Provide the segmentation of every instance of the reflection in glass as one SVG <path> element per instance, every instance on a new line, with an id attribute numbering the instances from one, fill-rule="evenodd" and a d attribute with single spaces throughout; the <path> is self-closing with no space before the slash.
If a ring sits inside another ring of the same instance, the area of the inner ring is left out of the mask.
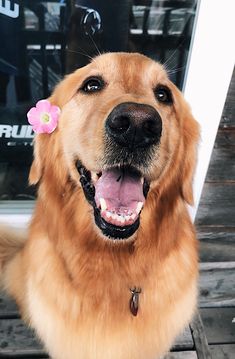
<path id="1" fill-rule="evenodd" d="M 26 113 L 36 101 L 49 95 L 58 81 L 67 73 L 72 72 L 77 68 L 85 65 L 100 52 L 115 51 L 121 51 L 140 52 L 152 58 L 165 64 L 171 78 L 180 88 L 183 82 L 197 3 L 197 0 L 121 0 L 117 1 L 97 0 L 60 0 L 56 1 L 18 0 L 11 1 L 5 0 L 0 3 L 0 30 L 1 36 L 0 61 L 0 199 L 12 200 L 19 199 L 32 199 L 35 194 L 34 188 L 28 188 L 27 181 L 29 167 L 32 160 L 32 144 L 33 134 L 31 128 L 27 123 Z"/>

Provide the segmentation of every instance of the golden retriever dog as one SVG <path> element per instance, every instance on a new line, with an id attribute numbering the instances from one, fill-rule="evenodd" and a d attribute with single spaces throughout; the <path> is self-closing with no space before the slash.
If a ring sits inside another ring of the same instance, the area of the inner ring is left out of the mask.
<path id="1" fill-rule="evenodd" d="M 18 242 L 16 238 L 2 235 L 0 248 L 1 274 L 4 288 L 17 301 L 23 317 L 37 333 L 52 359 L 156 359 L 168 351 L 177 336 L 189 322 L 196 308 L 198 268 L 197 245 L 194 228 L 188 213 L 187 204 L 193 204 L 192 180 L 196 158 L 196 150 L 199 133 L 198 125 L 181 93 L 169 79 L 163 66 L 140 54 L 118 53 L 108 53 L 96 57 L 91 63 L 69 75 L 58 85 L 49 100 L 61 109 L 58 126 L 52 134 L 36 134 L 34 158 L 29 177 L 30 184 L 38 184 L 38 197 L 27 240 Z"/>

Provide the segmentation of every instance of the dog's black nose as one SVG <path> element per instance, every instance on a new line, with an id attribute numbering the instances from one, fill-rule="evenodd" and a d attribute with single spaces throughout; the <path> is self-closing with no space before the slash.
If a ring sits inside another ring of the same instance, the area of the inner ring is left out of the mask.
<path id="1" fill-rule="evenodd" d="M 158 143 L 160 139 L 162 130 L 162 123 L 161 118 L 158 112 L 150 105 L 129 102 L 123 103 L 115 107 L 109 115 L 106 122 L 106 131 L 111 138 L 116 142 L 122 146 L 127 147 L 133 148 L 142 147 L 146 147 Z"/>

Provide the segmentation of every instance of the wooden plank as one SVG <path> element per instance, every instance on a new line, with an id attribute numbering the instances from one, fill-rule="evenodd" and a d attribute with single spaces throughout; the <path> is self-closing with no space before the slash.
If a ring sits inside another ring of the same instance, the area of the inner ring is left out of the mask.
<path id="1" fill-rule="evenodd" d="M 201 317 L 203 322 L 206 335 L 209 344 L 235 344 L 235 307 L 230 308 L 201 308 L 200 311 Z"/>
<path id="2" fill-rule="evenodd" d="M 215 142 L 215 148 L 223 146 L 224 147 L 228 147 L 232 150 L 230 151 L 234 151 L 235 141 L 235 128 L 221 128 L 223 129 L 219 129 L 217 134 Z"/>
<path id="3" fill-rule="evenodd" d="M 235 228 L 231 229 L 223 230 L 222 228 L 210 227 L 197 227 L 197 236 L 200 243 L 200 262 L 216 262 L 235 261 Z"/>
<path id="4" fill-rule="evenodd" d="M 2 292 L 0 292 L 0 319 L 15 318 L 19 317 L 19 315 L 17 307 L 15 302 L 4 293 Z"/>
<path id="5" fill-rule="evenodd" d="M 192 349 L 194 348 L 194 344 L 191 333 L 190 328 L 187 326 L 183 331 L 176 339 L 174 344 L 172 350 L 177 350 L 188 349 L 186 350 Z"/>
<path id="6" fill-rule="evenodd" d="M 215 263 L 201 263 L 200 266 L 199 291 L 199 306 L 205 308 L 210 307 L 235 306 L 235 262 L 223 262 Z"/>
<path id="7" fill-rule="evenodd" d="M 231 184 L 225 184 L 205 183 L 199 207 L 196 218 L 196 225 L 209 225 L 217 227 L 227 226 L 231 227 L 235 227 L 235 183 Z"/>
<path id="8" fill-rule="evenodd" d="M 40 355 L 28 352 L 28 353 L 23 352 L 19 351 L 20 352 L 11 353 L 7 353 L 1 354 L 1 351 L 0 354 L 0 359 L 34 359 L 50 359 L 48 355 Z"/>
<path id="9" fill-rule="evenodd" d="M 231 99 L 226 106 L 224 111 L 223 114 L 220 124 L 220 128 L 227 128 L 231 129 L 235 128 L 235 126 L 234 103 Z"/>
<path id="10" fill-rule="evenodd" d="M 227 96 L 225 104 L 223 111 L 222 119 L 221 120 L 220 127 L 228 127 L 235 126 L 235 66 L 234 69 Z"/>
<path id="11" fill-rule="evenodd" d="M 234 181 L 235 183 L 235 161 L 234 157 L 235 151 L 235 146 L 231 147 L 224 147 L 214 148 L 212 154 L 206 178 L 206 182 L 229 182 Z"/>
<path id="12" fill-rule="evenodd" d="M 26 356 L 31 356 L 36 355 L 41 356 L 45 356 L 45 352 L 41 345 L 35 337 L 34 333 L 30 329 L 26 327 L 22 320 L 18 319 L 2 319 L 0 322 L 0 353 L 3 357 L 5 355 L 12 356 L 16 354 L 24 356 L 26 359 Z"/>
<path id="13" fill-rule="evenodd" d="M 204 331 L 204 327 L 199 313 L 197 312 L 194 317 L 190 324 L 190 326 L 192 333 L 193 338 L 198 359 L 212 359 L 205 332 Z"/>
<path id="14" fill-rule="evenodd" d="M 183 352 L 176 352 L 168 353 L 165 357 L 164 355 L 164 359 L 198 359 L 197 355 L 195 351 L 185 351 Z"/>
<path id="15" fill-rule="evenodd" d="M 42 346 L 36 338 L 32 330 L 31 330 L 24 324 L 22 320 L 18 319 L 0 319 L 0 357 L 8 354 L 8 357 L 12 357 L 17 354 L 22 356 L 26 359 L 26 356 L 41 356 L 46 355 L 45 351 L 43 350 Z M 177 339 L 175 344 L 172 349 L 178 351 L 184 349 L 189 350 L 193 349 L 194 345 L 189 327 L 187 327 L 183 332 Z"/>
<path id="16" fill-rule="evenodd" d="M 234 359 L 235 357 L 235 344 L 228 344 L 224 345 L 211 345 L 210 348 L 212 355 L 213 359 Z"/>

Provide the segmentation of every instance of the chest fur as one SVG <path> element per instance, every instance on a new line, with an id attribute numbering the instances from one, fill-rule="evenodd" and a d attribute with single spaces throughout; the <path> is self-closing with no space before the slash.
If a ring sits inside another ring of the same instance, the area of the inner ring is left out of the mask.
<path id="1" fill-rule="evenodd" d="M 27 302 L 31 324 L 41 339 L 53 359 L 151 359 L 155 359 L 167 350 L 179 332 L 191 318 L 196 302 L 196 271 L 192 276 L 192 271 L 186 270 L 185 266 L 181 264 L 181 269 L 171 268 L 180 259 L 170 259 L 159 267 L 151 264 L 143 269 L 137 268 L 134 275 L 132 271 L 127 272 L 118 266 L 106 268 L 100 263 L 99 270 L 89 270 L 89 266 L 83 266 L 79 268 L 80 275 L 75 284 L 68 276 L 62 263 L 50 252 L 42 253 L 44 260 L 37 264 L 36 259 L 31 264 L 27 285 Z M 135 286 L 141 288 L 141 292 L 138 296 L 138 312 L 136 316 L 131 313 L 130 302 L 133 297 L 131 290 Z"/>

